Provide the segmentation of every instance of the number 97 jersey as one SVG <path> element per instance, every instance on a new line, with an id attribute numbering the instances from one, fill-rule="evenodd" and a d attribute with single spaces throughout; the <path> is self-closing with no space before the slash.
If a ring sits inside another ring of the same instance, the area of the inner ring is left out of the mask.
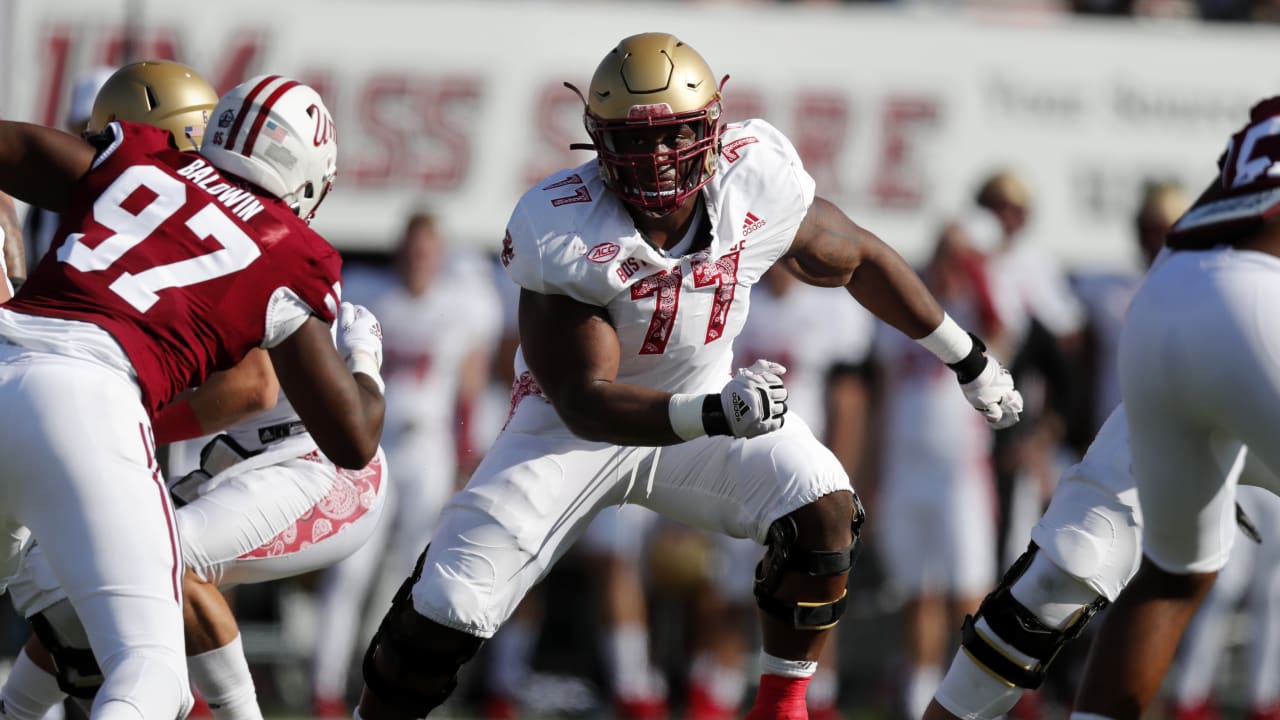
<path id="1" fill-rule="evenodd" d="M 196 153 L 182 153 L 171 147 L 168 131 L 131 123 L 112 123 L 102 137 L 103 145 L 89 170 L 73 191 L 52 248 L 6 308 L 17 313 L 81 321 L 102 327 L 117 341 L 135 370 L 145 406 L 153 413 L 186 387 L 201 383 L 211 372 L 231 367 L 255 346 L 273 347 L 298 328 L 307 314 L 295 311 L 284 321 L 280 307 L 304 308 L 331 324 L 337 312 L 341 263 L 337 252 L 281 202 L 233 177 L 223 175 Z"/>

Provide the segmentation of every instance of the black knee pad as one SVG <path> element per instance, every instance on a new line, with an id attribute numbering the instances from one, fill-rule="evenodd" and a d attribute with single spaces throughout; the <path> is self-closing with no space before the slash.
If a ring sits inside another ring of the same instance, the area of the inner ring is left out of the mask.
<path id="1" fill-rule="evenodd" d="M 824 577 L 848 573 L 853 566 L 857 553 L 860 528 L 865 520 L 865 512 L 858 496 L 854 491 L 851 527 L 852 542 L 847 546 L 837 550 L 804 550 L 793 547 L 799 531 L 792 516 L 786 516 L 775 521 L 769 529 L 765 555 L 757 566 L 755 574 L 754 591 L 758 607 L 775 618 L 792 624 L 796 629 L 817 631 L 827 629 L 838 623 L 846 608 L 847 589 L 836 600 L 825 602 L 793 602 L 781 600 L 774 595 L 785 573 L 799 573 L 814 577 Z"/>
<path id="2" fill-rule="evenodd" d="M 1021 688 L 1035 689 L 1042 685 L 1047 669 L 1066 643 L 1077 637 L 1097 611 L 1109 604 L 1101 595 L 1094 602 L 1084 606 L 1068 626 L 1061 630 L 1048 627 L 1030 610 L 1021 604 L 1011 593 L 1011 588 L 1029 567 L 1039 548 L 1033 541 L 1026 551 L 1010 567 L 995 590 L 985 597 L 976 614 L 967 616 L 962 627 L 962 648 L 974 661 L 996 677 Z M 1023 654 L 1036 660 L 1029 665 L 1013 660 L 976 626 L 978 618 L 984 618 L 991 629 L 1000 639 Z"/>
<path id="3" fill-rule="evenodd" d="M 457 653 L 443 651 L 423 635 L 423 627 L 430 621 L 420 617 L 412 607 L 411 595 L 413 587 L 421 576 L 426 554 L 425 550 L 417 561 L 413 574 L 404 581 L 393 598 L 391 606 L 373 637 L 363 659 L 362 670 L 366 689 L 382 701 L 415 718 L 422 718 L 448 698 L 457 686 L 457 674 L 462 665 L 472 658 L 483 643 L 483 638 L 464 636 L 475 642 L 464 641 Z M 418 689 L 419 685 L 444 683 L 439 689 L 425 692 Z"/>
<path id="4" fill-rule="evenodd" d="M 61 610 L 73 612 L 68 602 L 60 608 L 60 603 L 27 619 L 34 632 L 53 660 L 58 688 L 76 699 L 92 700 L 104 681 L 104 676 L 91 649 L 87 647 L 76 647 L 63 640 L 63 636 L 54 628 L 54 623 L 45 612 Z"/>

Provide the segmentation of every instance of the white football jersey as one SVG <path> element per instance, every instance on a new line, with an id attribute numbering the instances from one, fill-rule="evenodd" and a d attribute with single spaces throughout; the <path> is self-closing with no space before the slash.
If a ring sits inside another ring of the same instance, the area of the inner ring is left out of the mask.
<path id="1" fill-rule="evenodd" d="M 672 256 L 645 241 L 621 201 L 603 186 L 595 160 L 550 176 L 528 191 L 517 204 L 508 223 L 502 258 L 510 276 L 521 287 L 538 293 L 565 295 L 586 304 L 607 308 L 622 347 L 618 381 L 670 392 L 700 393 L 717 392 L 728 380 L 733 364 L 732 344 L 748 316 L 750 289 L 767 269 L 788 250 L 799 225 L 814 200 L 814 184 L 788 139 L 765 121 L 751 120 L 726 126 L 714 176 L 701 192 L 711 224 L 709 248 L 688 255 Z M 522 356 L 517 356 L 517 376 L 527 371 Z"/>
<path id="2" fill-rule="evenodd" d="M 367 306 L 380 321 L 383 333 L 383 378 L 386 383 L 386 426 L 411 427 L 421 431 L 452 436 L 462 365 L 474 350 L 496 345 L 502 326 L 502 307 L 486 266 L 477 264 L 467 257 L 453 254 L 421 296 L 408 295 L 401 283 L 389 280 L 381 293 L 371 298 Z"/>

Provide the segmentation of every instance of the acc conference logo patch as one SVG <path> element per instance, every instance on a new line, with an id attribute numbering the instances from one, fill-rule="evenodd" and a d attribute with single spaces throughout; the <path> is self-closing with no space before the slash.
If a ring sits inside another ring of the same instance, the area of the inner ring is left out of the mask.
<path id="1" fill-rule="evenodd" d="M 592 248 L 586 253 L 586 257 L 593 262 L 598 263 L 604 263 L 608 262 L 616 257 L 620 251 L 620 246 L 612 242 L 605 242 L 597 245 Z"/>

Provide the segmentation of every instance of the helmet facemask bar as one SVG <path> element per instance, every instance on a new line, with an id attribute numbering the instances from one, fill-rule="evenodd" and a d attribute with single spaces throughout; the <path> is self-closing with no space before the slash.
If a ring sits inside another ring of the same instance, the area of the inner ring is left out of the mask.
<path id="1" fill-rule="evenodd" d="M 623 120 L 604 119 L 587 111 L 586 126 L 597 152 L 604 184 L 627 203 L 642 210 L 661 215 L 673 212 L 709 182 L 715 170 L 715 155 L 719 141 L 721 108 L 718 97 L 706 106 L 694 112 L 672 113 L 665 104 L 634 107 L 630 118 Z M 636 153 L 618 149 L 617 139 L 628 132 L 656 128 L 678 128 L 684 125 L 692 126 L 695 138 L 691 143 L 675 148 Z M 662 190 L 661 174 L 673 165 L 675 169 L 675 187 Z"/>

